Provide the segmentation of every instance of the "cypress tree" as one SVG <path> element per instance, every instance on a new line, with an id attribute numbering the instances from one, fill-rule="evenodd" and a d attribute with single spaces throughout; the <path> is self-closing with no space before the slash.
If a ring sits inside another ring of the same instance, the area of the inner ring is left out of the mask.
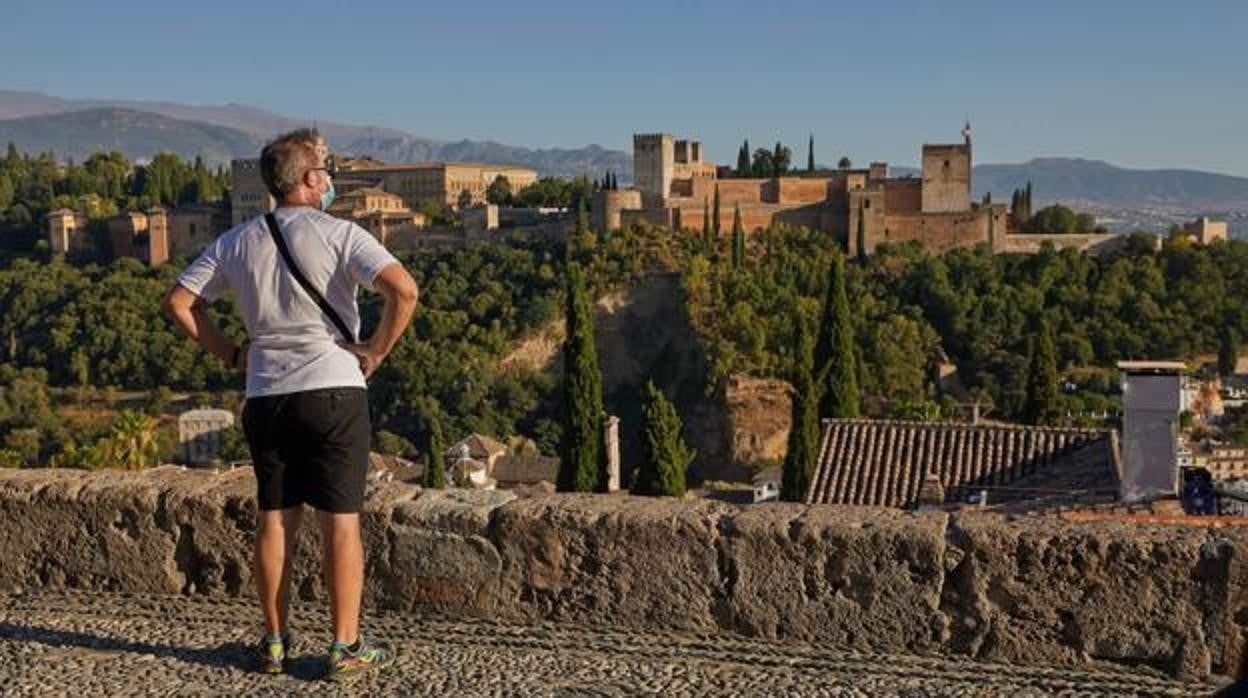
<path id="1" fill-rule="evenodd" d="M 813 149 L 813 134 L 811 134 L 808 143 L 808 156 L 807 169 L 808 173 L 813 173 L 815 170 L 815 161 Z"/>
<path id="2" fill-rule="evenodd" d="M 721 206 L 720 191 L 717 183 L 714 193 L 712 227 L 715 240 L 718 241 L 721 234 L 721 213 L 720 215 Z"/>
<path id="3" fill-rule="evenodd" d="M 1238 339 L 1235 331 L 1229 322 L 1225 322 L 1219 335 L 1218 366 L 1218 371 L 1221 376 L 1232 376 L 1235 372 L 1238 356 Z"/>
<path id="4" fill-rule="evenodd" d="M 833 249 L 833 259 L 830 268 L 814 359 L 815 379 L 820 391 L 820 416 L 824 418 L 857 418 L 860 413 L 856 354 L 853 324 L 845 288 L 845 261 L 839 251 Z"/>
<path id="5" fill-rule="evenodd" d="M 808 491 L 810 480 L 818 453 L 818 396 L 812 374 L 812 355 L 813 343 L 806 323 L 799 313 L 796 319 L 796 330 L 794 348 L 794 364 L 792 378 L 793 392 L 791 410 L 791 424 L 786 455 L 782 472 L 781 499 L 794 502 L 803 501 Z"/>
<path id="6" fill-rule="evenodd" d="M 857 223 L 856 236 L 857 255 L 860 261 L 865 261 L 867 256 L 866 250 L 865 229 L 865 209 L 860 204 L 859 214 Z"/>
<path id="7" fill-rule="evenodd" d="M 745 245 L 745 238 L 742 223 L 739 204 L 734 207 L 734 218 L 732 234 L 732 254 L 731 261 L 734 269 L 741 268 L 744 263 Z"/>
<path id="8" fill-rule="evenodd" d="M 563 406 L 564 412 L 561 457 L 557 486 L 560 491 L 600 491 L 606 488 L 604 448 L 602 427 L 604 414 L 602 379 L 596 355 L 591 309 L 580 264 L 570 263 L 567 272 L 566 312 L 567 336 L 564 345 Z"/>
<path id="9" fill-rule="evenodd" d="M 1047 323 L 1042 318 L 1033 339 L 1023 410 L 1023 418 L 1025 422 L 1036 425 L 1047 425 L 1054 424 L 1060 416 L 1055 346 Z"/>
<path id="10" fill-rule="evenodd" d="M 578 198 L 577 213 L 577 232 L 578 236 L 586 236 L 589 232 L 589 223 L 587 206 L 585 195 Z"/>
<path id="11" fill-rule="evenodd" d="M 749 176 L 751 168 L 750 153 L 748 139 L 746 139 L 743 144 L 739 152 L 737 166 L 737 174 L 740 178 Z"/>
<path id="12" fill-rule="evenodd" d="M 702 233 L 703 243 L 709 246 L 713 244 L 713 239 L 711 235 L 711 228 L 710 209 L 709 198 L 704 196 L 704 211 Z"/>
<path id="13" fill-rule="evenodd" d="M 688 447 L 681 435 L 682 423 L 674 407 L 652 382 L 648 382 L 643 391 L 641 449 L 641 458 L 633 489 L 634 494 L 657 496 L 683 496 L 686 489 L 686 470 L 696 453 Z"/>
<path id="14" fill-rule="evenodd" d="M 425 431 L 423 449 L 424 471 L 422 479 L 422 487 L 436 489 L 444 489 L 447 484 L 440 420 L 432 410 L 427 410 L 423 416 Z"/>

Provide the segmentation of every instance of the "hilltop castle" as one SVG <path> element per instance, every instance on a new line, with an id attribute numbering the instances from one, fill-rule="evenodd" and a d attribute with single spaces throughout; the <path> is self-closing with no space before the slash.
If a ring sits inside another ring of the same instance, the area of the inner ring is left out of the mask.
<path id="1" fill-rule="evenodd" d="M 774 223 L 788 223 L 826 231 L 846 242 L 850 254 L 870 254 L 882 242 L 918 241 L 935 252 L 985 243 L 996 251 L 1029 251 L 1047 240 L 1060 247 L 1072 246 L 1087 250 L 1118 238 L 1114 235 L 1012 235 L 1009 206 L 971 200 L 972 142 L 968 123 L 961 143 L 922 145 L 921 176 L 890 177 L 888 163 L 874 162 L 867 168 L 800 172 L 773 178 L 732 178 L 732 170 L 703 161 L 701 142 L 677 139 L 670 134 L 639 134 L 634 136 L 634 189 L 599 191 L 594 208 L 597 229 L 613 229 L 641 222 L 675 229 L 701 230 L 706 213 L 718 202 L 723 233 L 739 207 L 746 231 L 767 227 Z"/>

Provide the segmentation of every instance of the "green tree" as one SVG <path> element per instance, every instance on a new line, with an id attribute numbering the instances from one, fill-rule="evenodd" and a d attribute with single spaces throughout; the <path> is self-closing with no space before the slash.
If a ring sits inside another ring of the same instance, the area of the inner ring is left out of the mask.
<path id="1" fill-rule="evenodd" d="M 752 165 L 752 172 L 754 177 L 766 178 L 775 176 L 776 169 L 773 151 L 765 148 L 759 148 L 754 151 Z"/>
<path id="2" fill-rule="evenodd" d="M 815 162 L 813 140 L 813 134 L 811 134 L 808 143 L 808 148 L 807 173 L 812 173 L 816 170 Z"/>
<path id="3" fill-rule="evenodd" d="M 36 428 L 20 428 L 11 430 L 4 438 L 4 448 L 18 455 L 24 467 L 38 467 L 41 444 L 41 438 L 40 431 Z"/>
<path id="4" fill-rule="evenodd" d="M 437 415 L 432 409 L 427 409 L 423 418 L 424 436 L 422 452 L 422 457 L 424 468 L 422 479 L 422 486 L 431 489 L 444 489 L 447 484 L 443 441 L 440 420 Z"/>
<path id="5" fill-rule="evenodd" d="M 159 449 L 156 420 L 150 416 L 139 412 L 123 411 L 115 421 L 109 434 L 101 443 L 99 454 L 102 459 L 101 466 L 117 466 L 130 470 L 140 470 L 157 464 Z"/>
<path id="6" fill-rule="evenodd" d="M 686 469 L 695 457 L 694 451 L 689 448 L 681 436 L 682 424 L 674 406 L 651 381 L 643 388 L 641 455 L 633 493 L 642 495 L 682 497 L 686 490 Z"/>
<path id="7" fill-rule="evenodd" d="M 712 227 L 714 240 L 718 241 L 721 234 L 721 205 L 720 190 L 717 183 L 714 194 L 712 217 Z"/>
<path id="8" fill-rule="evenodd" d="M 739 204 L 734 207 L 734 216 L 732 234 L 732 244 L 731 261 L 733 269 L 738 269 L 742 267 L 744 263 L 745 251 L 745 234 L 743 229 L 740 208 Z"/>
<path id="9" fill-rule="evenodd" d="M 704 244 L 711 248 L 714 242 L 712 235 L 710 211 L 709 197 L 704 197 L 704 203 L 702 237 Z"/>
<path id="10" fill-rule="evenodd" d="M 866 209 L 860 206 L 857 219 L 856 234 L 856 251 L 859 261 L 865 261 L 867 257 L 865 229 L 865 223 Z"/>
<path id="11" fill-rule="evenodd" d="M 589 216 L 588 211 L 586 197 L 581 197 L 577 204 L 577 225 L 576 232 L 578 236 L 585 237 L 590 234 Z"/>
<path id="12" fill-rule="evenodd" d="M 854 329 L 845 287 L 845 263 L 843 255 L 835 250 L 832 255 L 815 353 L 814 364 L 821 395 L 820 415 L 824 418 L 857 418 L 860 413 Z"/>
<path id="13" fill-rule="evenodd" d="M 602 428 L 604 415 L 602 377 L 596 355 L 591 309 L 583 273 L 579 264 L 571 263 L 567 270 L 566 312 L 567 336 L 564 345 L 564 383 L 563 387 L 564 427 L 557 486 L 560 491 L 602 491 L 606 488 L 605 453 Z"/>
<path id="14" fill-rule="evenodd" d="M 1219 334 L 1219 344 L 1217 361 L 1219 374 L 1223 376 L 1231 376 L 1235 374 L 1238 357 L 1238 340 L 1235 329 L 1228 321 L 1222 325 Z"/>
<path id="15" fill-rule="evenodd" d="M 846 156 L 842 156 L 838 162 L 838 168 L 843 170 L 852 168 L 852 161 Z"/>
<path id="16" fill-rule="evenodd" d="M 780 142 L 777 142 L 774 147 L 771 160 L 772 168 L 771 176 L 776 177 L 780 177 L 786 174 L 790 168 L 792 157 L 791 150 Z"/>
<path id="17" fill-rule="evenodd" d="M 813 344 L 805 319 L 799 315 L 796 319 L 794 351 L 794 367 L 791 380 L 793 391 L 791 410 L 791 423 L 786 454 L 782 471 L 781 500 L 797 502 L 804 500 L 810 487 L 810 481 L 818 454 L 818 408 L 819 398 L 816 385 L 812 374 Z"/>
<path id="18" fill-rule="evenodd" d="M 751 173 L 751 169 L 750 152 L 748 139 L 746 139 L 740 149 L 738 157 L 736 172 L 739 177 L 748 177 Z"/>
<path id="19" fill-rule="evenodd" d="M 381 454 L 401 456 L 409 456 L 413 451 L 413 445 L 406 438 L 386 429 L 382 429 L 377 432 L 373 440 L 373 450 Z"/>
<path id="20" fill-rule="evenodd" d="M 512 202 L 512 188 L 510 183 L 506 176 L 499 174 L 487 188 L 486 195 L 486 199 L 488 203 L 501 206 L 509 206 Z"/>
<path id="21" fill-rule="evenodd" d="M 1053 340 L 1048 324 L 1042 319 L 1033 338 L 1031 357 L 1027 377 L 1026 391 L 1022 413 L 1024 422 L 1036 425 L 1050 425 L 1056 423 L 1060 416 L 1056 354 Z"/>
<path id="22" fill-rule="evenodd" d="M 5 212 L 14 201 L 15 193 L 14 187 L 8 173 L 0 170 L 0 213 Z"/>

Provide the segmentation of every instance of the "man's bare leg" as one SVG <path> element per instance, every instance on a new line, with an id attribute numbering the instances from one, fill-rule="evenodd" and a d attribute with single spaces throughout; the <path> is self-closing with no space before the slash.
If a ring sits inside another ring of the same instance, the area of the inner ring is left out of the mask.
<path id="1" fill-rule="evenodd" d="M 267 634 L 276 635 L 287 632 L 290 600 L 290 581 L 293 564 L 293 551 L 300 520 L 300 509 L 296 507 L 279 510 L 257 511 L 257 530 L 255 546 L 255 574 L 257 589 Z"/>
<path id="2" fill-rule="evenodd" d="M 330 596 L 334 641 L 346 644 L 354 643 L 359 638 L 359 622 L 364 570 L 363 551 L 358 513 L 343 514 L 317 511 L 322 537 L 325 581 Z"/>

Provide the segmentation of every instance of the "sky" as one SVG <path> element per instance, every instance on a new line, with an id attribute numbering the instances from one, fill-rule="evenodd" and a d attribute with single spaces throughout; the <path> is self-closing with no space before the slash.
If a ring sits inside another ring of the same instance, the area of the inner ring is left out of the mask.
<path id="1" fill-rule="evenodd" d="M 1248 1 L 1099 0 L 1028 2 L 889 1 L 755 2 L 680 0 L 477 2 L 198 2 L 163 0 L 88 2 L 5 0 L 0 9 L 0 88 L 37 91 L 58 96 L 163 100 L 200 104 L 242 103 L 293 116 L 392 127 L 439 140 L 486 139 L 531 147 L 578 147 L 592 143 L 630 152 L 633 132 L 666 132 L 703 141 L 708 159 L 733 164 L 743 138 L 756 147 L 784 141 L 804 164 L 807 138 L 813 134 L 818 162 L 884 160 L 897 165 L 916 165 L 921 142 L 956 142 L 964 120 L 972 122 L 976 162 L 1019 162 L 1041 156 L 1087 157 L 1130 167 L 1184 167 L 1248 176 Z"/>

